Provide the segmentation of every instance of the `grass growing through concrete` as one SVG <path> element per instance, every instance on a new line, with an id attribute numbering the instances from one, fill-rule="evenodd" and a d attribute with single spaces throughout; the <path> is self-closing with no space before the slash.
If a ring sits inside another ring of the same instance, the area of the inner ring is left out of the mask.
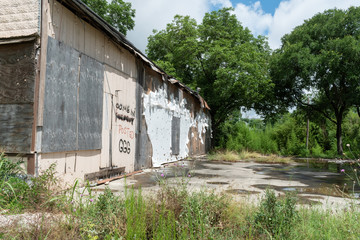
<path id="1" fill-rule="evenodd" d="M 258 205 L 245 201 L 236 201 L 227 195 L 220 195 L 207 191 L 194 192 L 189 190 L 186 178 L 174 183 L 159 177 L 160 190 L 149 194 L 143 194 L 141 190 L 136 190 L 129 188 L 121 195 L 115 195 L 109 188 L 99 195 L 94 195 L 89 187 L 79 189 L 77 181 L 67 192 L 61 193 L 49 191 L 47 196 L 54 204 L 43 209 L 30 207 L 32 200 L 28 198 L 17 204 L 23 205 L 22 211 L 37 211 L 38 215 L 30 220 L 21 219 L 8 224 L 0 222 L 0 238 L 7 239 L 357 239 L 360 234 L 359 222 L 360 218 L 359 206 L 355 205 L 345 211 L 338 211 L 322 210 L 311 208 L 296 208 L 296 195 L 277 196 L 272 190 L 267 190 Z M 55 180 L 51 177 L 44 177 L 44 182 Z M 46 201 L 42 201 L 41 206 L 46 206 Z M 4 209 L 10 205 L 3 205 Z"/>
<path id="2" fill-rule="evenodd" d="M 231 151 L 225 150 L 227 151 L 219 151 L 212 153 L 208 155 L 208 159 L 213 161 L 217 161 L 238 162 L 244 161 L 248 162 L 251 161 L 259 163 L 271 163 L 286 164 L 295 162 L 290 158 L 288 157 L 283 157 L 273 154 L 266 155 L 255 152 L 242 151 L 240 152 Z"/>

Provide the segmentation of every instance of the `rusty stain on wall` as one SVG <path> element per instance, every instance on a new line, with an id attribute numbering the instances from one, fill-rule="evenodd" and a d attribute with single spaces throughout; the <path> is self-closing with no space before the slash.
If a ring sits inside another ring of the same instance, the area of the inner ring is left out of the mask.
<path id="1" fill-rule="evenodd" d="M 35 70 L 36 63 L 35 56 L 36 45 L 33 41 L 30 42 L 0 45 L 0 145 L 6 152 L 15 153 L 29 153 L 30 151 L 32 131 L 34 94 Z"/>

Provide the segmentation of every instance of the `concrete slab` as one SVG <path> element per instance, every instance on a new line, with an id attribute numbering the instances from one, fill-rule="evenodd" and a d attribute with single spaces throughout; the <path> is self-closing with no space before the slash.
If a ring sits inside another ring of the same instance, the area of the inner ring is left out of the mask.
<path id="1" fill-rule="evenodd" d="M 125 194 L 125 188 L 141 189 L 143 194 L 151 194 L 159 190 L 161 183 L 177 186 L 186 184 L 189 191 L 213 191 L 218 194 L 227 194 L 240 201 L 245 200 L 255 203 L 259 202 L 267 187 L 274 189 L 276 194 L 283 195 L 285 192 L 298 191 L 299 203 L 311 206 L 319 206 L 323 208 L 334 208 L 335 205 L 343 208 L 354 202 L 358 205 L 358 200 L 348 199 L 340 197 L 339 193 L 331 190 L 331 182 L 325 186 L 328 176 L 335 174 L 322 171 L 318 173 L 310 171 L 299 171 L 294 164 L 287 165 L 275 164 L 265 164 L 250 162 L 233 162 L 235 163 L 210 161 L 205 158 L 199 159 L 185 160 L 164 165 L 158 168 L 144 170 L 143 172 L 124 179 L 115 180 L 107 185 L 100 185 L 91 189 L 96 192 L 102 192 L 108 186 L 115 194 Z"/>

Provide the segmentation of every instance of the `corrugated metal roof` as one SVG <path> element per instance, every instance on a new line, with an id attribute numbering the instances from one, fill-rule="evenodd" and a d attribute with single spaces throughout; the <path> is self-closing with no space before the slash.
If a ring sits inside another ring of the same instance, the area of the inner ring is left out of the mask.
<path id="1" fill-rule="evenodd" d="M 115 42 L 127 50 L 131 53 L 138 57 L 155 71 L 162 75 L 163 79 L 173 84 L 195 96 L 199 100 L 201 104 L 204 108 L 210 109 L 206 102 L 199 94 L 177 80 L 169 77 L 167 73 L 160 68 L 138 49 L 121 33 L 100 17 L 86 5 L 82 1 L 78 0 L 57 0 L 75 14 L 96 28 L 100 30 L 106 34 Z"/>

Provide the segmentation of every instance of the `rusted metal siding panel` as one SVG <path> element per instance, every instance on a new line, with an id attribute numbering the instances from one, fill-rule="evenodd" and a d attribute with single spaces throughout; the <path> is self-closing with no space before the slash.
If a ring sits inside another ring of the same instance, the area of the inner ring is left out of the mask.
<path id="1" fill-rule="evenodd" d="M 35 57 L 35 42 L 29 42 L 27 43 L 23 43 L 4 45 L 0 45 L 0 148 L 9 153 L 30 153 L 32 131 L 33 117 L 34 88 L 35 76 L 35 68 L 36 64 Z"/>
<path id="2" fill-rule="evenodd" d="M 104 68 L 102 64 L 96 61 L 96 60 L 85 55 L 81 55 L 80 77 L 79 96 L 79 107 L 78 138 L 79 148 L 80 150 L 101 149 L 102 120 L 103 92 Z"/>
<path id="3" fill-rule="evenodd" d="M 34 92 L 35 70 L 35 49 L 33 41 L 28 43 L 23 43 L 7 45 L 0 45 L 0 79 L 1 77 L 0 86 L 0 104 L 21 103 L 32 103 L 34 100 Z"/>
<path id="4" fill-rule="evenodd" d="M 77 146 L 77 92 L 78 78 L 79 54 L 77 51 L 54 39 L 50 38 L 48 40 L 46 75 L 44 107 L 44 114 L 42 134 L 42 143 L 41 152 L 55 152 L 76 150 Z"/>
<path id="5" fill-rule="evenodd" d="M 44 106 L 44 116 L 42 134 L 42 152 L 54 152 L 101 149 L 102 129 L 102 117 L 104 68 L 102 64 L 91 57 L 81 54 L 73 48 L 68 46 L 61 42 L 49 37 L 48 39 L 47 60 L 45 89 Z"/>
<path id="6" fill-rule="evenodd" d="M 0 38 L 9 38 L 25 36 L 39 34 L 40 14 L 40 0 L 1 0 L 0 2 L 1 6 L 0 11 Z"/>
<path id="7" fill-rule="evenodd" d="M 8 153 L 30 153 L 31 139 L 32 128 L 33 118 L 33 104 L 0 104 L 0 149 Z"/>
<path id="8" fill-rule="evenodd" d="M 136 119 L 136 153 L 135 166 L 135 170 L 138 170 L 152 167 L 152 163 L 151 159 L 152 155 L 152 146 L 151 142 L 147 133 L 147 129 L 145 116 L 142 115 L 143 109 L 142 92 L 147 91 L 147 87 L 145 87 L 145 69 L 143 64 L 138 58 L 137 62 L 137 69 L 138 73 L 137 73 L 136 100 L 137 98 L 136 105 L 136 116 L 138 116 Z"/>
<path id="9" fill-rule="evenodd" d="M 51 19 L 49 19 L 48 30 L 49 35 L 85 54 L 95 59 L 100 62 L 104 62 L 110 66 L 136 79 L 137 70 L 136 67 L 135 58 L 132 54 L 118 45 L 103 32 L 95 28 L 65 7 L 55 0 L 50 0 L 48 5 L 51 13 Z"/>

